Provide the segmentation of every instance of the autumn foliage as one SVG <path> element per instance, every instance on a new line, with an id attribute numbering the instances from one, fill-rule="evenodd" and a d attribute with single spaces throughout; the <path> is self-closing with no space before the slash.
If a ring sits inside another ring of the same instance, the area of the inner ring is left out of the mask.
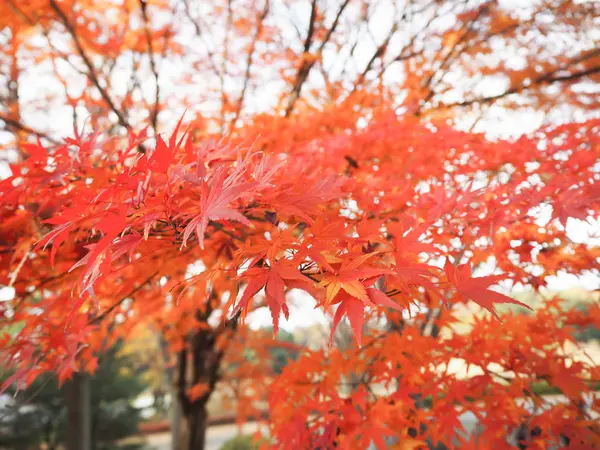
<path id="1" fill-rule="evenodd" d="M 342 2 L 338 9 L 324 13 L 315 0 L 309 7 L 309 29 L 296 54 L 280 42 L 284 28 L 267 20 L 275 4 L 245 5 L 246 20 L 229 6 L 212 3 L 207 14 L 227 30 L 226 49 L 243 49 L 246 70 L 232 69 L 234 55 L 209 51 L 200 57 L 175 39 L 173 26 L 183 13 L 201 41 L 203 26 L 186 1 L 172 10 L 169 2 L 92 2 L 83 11 L 70 2 L 22 2 L 6 58 L 18 66 L 17 52 L 35 58 L 36 48 L 23 46 L 34 25 L 68 39 L 87 82 L 76 100 L 56 69 L 76 117 L 80 102 L 90 114 L 87 128 L 75 125 L 69 138 L 24 125 L 18 97 L 9 97 L 5 117 L 18 157 L 10 163 L 10 175 L 0 182 L 0 284 L 14 288 L 14 299 L 0 304 L 2 359 L 12 374 L 5 384 L 30 383 L 43 372 L 55 372 L 62 383 L 77 371 L 95 371 L 98 354 L 118 340 L 126 340 L 145 326 L 158 330 L 170 356 L 167 364 L 187 421 L 190 449 L 202 448 L 206 423 L 206 403 L 218 382 L 229 383 L 242 417 L 258 414 L 250 402 L 268 399 L 272 448 L 367 448 L 371 442 L 385 449 L 384 437 L 394 438 L 401 449 L 443 444 L 450 448 L 505 448 L 511 431 L 525 426 L 528 445 L 541 449 L 568 442 L 571 448 L 589 449 L 600 444 L 597 416 L 600 404 L 593 388 L 600 375 L 597 363 L 588 358 L 574 361 L 564 346 L 574 346 L 573 329 L 600 322 L 598 304 L 585 311 L 562 311 L 558 299 L 533 312 L 506 293 L 514 285 L 540 289 L 559 272 L 598 275 L 599 247 L 573 241 L 567 232 L 568 223 L 596 218 L 600 210 L 600 121 L 594 118 L 547 125 L 515 139 L 492 139 L 482 133 L 460 130 L 447 119 L 463 108 L 502 103 L 510 109 L 515 95 L 542 111 L 558 102 L 546 88 L 558 82 L 569 108 L 584 110 L 592 105 L 574 85 L 597 74 L 597 50 L 584 49 L 560 62 L 548 56 L 538 75 L 502 66 L 469 64 L 474 57 L 491 54 L 494 36 L 523 49 L 522 38 L 544 12 L 535 10 L 528 22 L 503 11 L 494 1 L 453 12 L 456 28 L 424 27 L 396 54 L 394 36 L 407 16 L 439 13 L 455 2 L 435 2 L 397 18 L 362 72 L 343 71 L 337 80 L 326 70 L 329 45 L 342 52 L 350 35 L 370 21 L 371 2 Z M 298 289 L 310 295 L 332 320 L 332 345 L 320 351 L 306 351 L 278 377 L 262 363 L 271 338 L 246 327 L 249 316 L 261 308 L 268 309 L 276 333 Z M 157 60 L 186 59 L 181 90 L 198 74 L 221 81 L 195 99 L 217 105 L 212 111 L 178 111 L 188 105 L 163 96 Z M 148 78 L 155 80 L 152 97 L 136 85 L 137 69 L 133 70 L 130 90 L 111 89 L 103 59 L 117 63 L 124 54 L 146 58 Z M 446 80 L 460 75 L 472 81 L 501 73 L 508 77 L 508 89 L 493 95 L 455 97 L 461 89 Z M 253 111 L 248 98 L 261 95 L 254 64 L 285 84 L 265 111 Z M 564 29 L 586 24 L 594 7 L 563 2 L 551 10 Z M 473 303 L 489 313 L 471 324 L 468 332 L 458 332 L 456 310 Z M 346 350 L 333 344 L 336 327 L 347 319 L 357 344 Z M 463 437 L 460 418 L 466 411 L 476 415 L 484 430 L 479 437 Z M 405 71 L 403 89 L 386 82 L 387 67 L 399 62 Z M 565 400 L 554 404 L 534 391 L 541 381 L 559 390 Z M 440 43 L 437 53 L 420 46 L 426 35 Z M 64 56 L 51 45 L 40 58 L 55 61 Z M 247 347 L 258 352 L 254 366 L 240 357 Z M 170 110 L 178 122 L 166 128 L 159 118 Z M 451 369 L 456 360 L 466 361 L 468 377 Z M 499 315 L 495 307 L 502 304 L 523 308 Z M 109 11 L 118 5 L 128 15 L 120 21 Z M 553 48 L 542 38 L 537 45 L 549 51 Z M 531 53 L 524 59 L 528 62 L 544 52 Z M 322 80 L 310 78 L 320 67 Z"/>
<path id="2" fill-rule="evenodd" d="M 281 153 L 264 146 L 262 152 L 226 144 L 196 145 L 183 133 L 174 133 L 143 155 L 138 151 L 139 137 L 132 136 L 129 145 L 111 152 L 99 151 L 96 137 L 77 136 L 50 154 L 40 145 L 26 145 L 30 155 L 22 166 L 12 166 L 13 176 L 3 181 L 3 235 L 17 252 L 5 259 L 18 297 L 32 304 L 12 311 L 9 318 L 25 325 L 4 347 L 17 369 L 14 380 L 28 380 L 41 370 L 55 370 L 63 380 L 80 364 L 93 370 L 94 354 L 109 340 L 127 332 L 129 323 L 156 317 L 171 324 L 179 337 L 205 326 L 200 315 L 218 311 L 222 328 L 231 327 L 263 302 L 270 310 L 276 330 L 280 316 L 288 314 L 285 291 L 300 288 L 311 294 L 327 312 L 335 305 L 334 326 L 346 315 L 360 345 L 366 311 L 402 321 L 393 310 L 403 311 L 419 301 L 439 312 L 437 327 L 447 324 L 446 307 L 471 300 L 494 312 L 494 304 L 517 302 L 487 287 L 509 277 L 520 283 L 540 283 L 539 278 L 526 272 L 534 256 L 529 252 L 518 258 L 509 258 L 513 241 L 526 241 L 532 247 L 554 244 L 551 251 L 569 253 L 561 222 L 570 217 L 584 217 L 596 204 L 598 185 L 592 173 L 595 121 L 545 130 L 548 146 L 543 152 L 538 149 L 539 138 L 489 143 L 482 137 L 443 128 L 432 131 L 418 123 L 385 116 L 365 129 L 332 135 Z M 506 323 L 483 322 L 474 329 L 482 335 L 440 341 L 412 327 L 423 343 L 410 345 L 421 350 L 416 367 L 435 367 L 453 357 L 477 355 L 475 364 L 482 365 L 485 345 L 502 356 L 505 352 L 493 334 L 524 327 L 517 316 Z M 407 367 L 391 355 L 402 350 L 412 335 L 396 332 L 370 338 L 359 355 L 364 365 L 371 351 L 383 352 L 378 361 L 407 372 Z M 384 398 L 385 409 L 402 408 L 394 400 L 396 395 L 408 396 L 400 375 L 368 362 L 369 371 L 386 382 L 400 383 L 395 394 Z M 535 224 L 533 209 L 553 204 L 570 196 L 574 205 L 561 204 L 544 227 Z M 473 277 L 471 267 L 494 256 L 504 275 Z M 578 252 L 580 266 L 571 263 L 571 271 L 585 271 L 598 251 L 582 246 Z M 423 396 L 446 393 L 441 379 L 416 383 Z M 106 328 L 120 313 L 120 304 L 132 298 L 124 323 Z M 533 154 L 537 161 L 535 172 L 546 177 L 546 183 L 530 184 Z M 197 275 L 186 275 L 187 267 L 200 260 L 205 269 Z M 525 366 L 528 377 L 556 376 Z M 473 393 L 473 388 L 449 386 L 454 395 Z M 572 158 L 561 163 L 556 154 L 574 148 Z M 377 427 L 361 434 L 365 440 L 383 432 Z M 456 177 L 446 177 L 450 163 L 460 167 Z M 502 178 L 507 160 L 511 161 L 510 179 Z M 476 173 L 485 173 L 488 179 L 474 186 Z M 475 382 L 488 391 L 488 374 Z M 335 379 L 343 364 L 326 374 Z M 471 349 L 468 342 L 477 342 L 483 349 Z M 445 397 L 437 406 L 456 402 Z M 36 301 L 34 296 L 43 288 L 44 296 Z M 264 288 L 264 301 L 254 298 Z M 172 338 L 175 349 L 185 343 Z M 585 366 L 573 377 L 584 377 Z M 557 269 L 547 264 L 545 275 Z M 44 285 L 30 289 L 32 280 Z M 512 364 L 502 370 L 520 371 Z M 377 424 L 366 415 L 364 424 Z M 42 309 L 42 314 L 32 314 L 31 308 Z M 411 417 L 405 410 L 398 417 Z"/>

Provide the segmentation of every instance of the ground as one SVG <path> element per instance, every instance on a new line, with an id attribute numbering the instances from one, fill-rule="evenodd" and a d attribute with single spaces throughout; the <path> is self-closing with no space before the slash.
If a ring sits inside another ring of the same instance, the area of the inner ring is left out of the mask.
<path id="1" fill-rule="evenodd" d="M 242 434 L 250 434 L 256 431 L 258 425 L 254 423 L 248 423 L 243 426 L 241 430 L 235 425 L 225 425 L 209 427 L 207 434 L 206 450 L 219 450 L 224 443 L 235 436 L 241 431 Z M 171 450 L 170 437 L 170 433 L 161 433 L 159 434 L 151 435 L 147 437 L 148 450 Z"/>
<path id="2" fill-rule="evenodd" d="M 206 450 L 219 450 L 224 443 L 238 434 L 252 434 L 257 430 L 258 424 L 251 422 L 242 426 L 241 429 L 235 425 L 225 425 L 208 427 L 207 435 Z M 171 450 L 170 437 L 170 433 L 160 433 L 162 434 L 149 435 L 146 441 L 148 450 Z M 472 413 L 466 412 L 460 418 L 465 434 L 469 435 L 475 431 L 477 419 Z M 550 403 L 559 402 L 563 402 L 567 399 L 561 395 L 547 395 L 543 397 Z M 594 415 L 591 419 L 596 420 L 600 418 Z M 262 432 L 266 434 L 266 430 Z M 600 393 L 595 394 L 600 396 Z"/>

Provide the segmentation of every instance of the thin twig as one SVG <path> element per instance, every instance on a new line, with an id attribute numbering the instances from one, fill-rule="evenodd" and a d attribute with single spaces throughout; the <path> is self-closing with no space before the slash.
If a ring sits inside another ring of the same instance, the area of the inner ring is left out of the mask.
<path id="1" fill-rule="evenodd" d="M 249 51 L 246 62 L 246 67 L 242 90 L 236 107 L 235 116 L 229 126 L 231 132 L 235 127 L 239 118 L 243 104 L 251 75 L 251 69 L 257 42 L 262 32 L 264 24 L 264 21 L 269 11 L 270 0 L 266 0 L 265 7 L 262 13 L 256 17 L 258 21 L 253 39 Z"/>
<path id="2" fill-rule="evenodd" d="M 312 68 L 316 62 L 316 58 L 304 58 L 302 63 L 299 68 L 293 85 L 291 91 L 287 106 L 285 110 L 285 116 L 288 117 L 293 111 L 295 105 L 301 94 L 302 88 L 308 77 Z M 334 20 L 327 32 L 317 51 L 317 55 L 322 55 L 323 50 L 338 26 L 340 19 L 350 0 L 345 0 L 338 11 Z M 309 26 L 307 37 L 305 41 L 304 50 L 305 55 L 310 50 L 314 28 L 314 20 L 311 20 Z M 314 19 L 313 12 L 314 9 L 311 12 L 311 19 Z M 313 7 L 316 8 L 316 1 L 313 1 Z"/>
<path id="3" fill-rule="evenodd" d="M 73 25 L 55 0 L 50 0 L 50 6 L 56 13 L 74 42 L 77 52 L 83 61 L 87 69 L 87 76 L 90 81 L 96 88 L 99 92 L 102 98 L 109 108 L 117 117 L 118 123 L 129 131 L 133 131 L 132 127 L 127 120 L 123 112 L 117 107 L 106 89 L 101 84 L 93 64 L 90 58 L 84 49 L 80 39 Z M 145 153 L 146 150 L 142 143 L 137 147 L 141 153 Z"/>
<path id="4" fill-rule="evenodd" d="M 150 68 L 155 80 L 155 100 L 153 108 L 151 112 L 150 121 L 155 134 L 157 134 L 157 121 L 160 105 L 160 93 L 159 76 L 156 63 L 152 41 L 152 39 L 147 11 L 147 4 L 146 0 L 139 0 L 144 24 L 144 29 L 147 42 L 147 51 L 150 62 Z"/>
<path id="5" fill-rule="evenodd" d="M 26 125 L 25 125 L 18 121 L 10 118 L 0 114 L 0 120 L 4 122 L 9 128 L 13 128 L 17 130 L 32 134 L 40 138 L 46 139 L 46 140 L 55 145 L 59 145 L 59 141 L 42 132 L 33 129 Z"/>
<path id="6" fill-rule="evenodd" d="M 156 271 L 151 275 L 143 282 L 132 290 L 118 301 L 112 305 L 105 311 L 90 321 L 90 324 L 95 324 L 101 321 L 124 302 L 129 298 L 134 295 L 139 291 L 157 275 L 160 271 Z"/>

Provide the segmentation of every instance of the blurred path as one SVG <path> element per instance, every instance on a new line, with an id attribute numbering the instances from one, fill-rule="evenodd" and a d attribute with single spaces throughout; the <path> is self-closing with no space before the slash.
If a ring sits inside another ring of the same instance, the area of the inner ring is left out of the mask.
<path id="1" fill-rule="evenodd" d="M 240 430 L 236 425 L 221 425 L 221 426 L 208 427 L 207 435 L 206 450 L 219 450 L 222 445 L 228 440 L 236 436 Z M 149 435 L 146 439 L 148 450 L 171 450 L 170 443 L 170 433 L 159 433 L 161 434 Z M 242 427 L 241 434 L 249 434 L 254 433 L 257 429 L 257 423 L 247 423 Z"/>
<path id="2" fill-rule="evenodd" d="M 213 426 L 208 428 L 207 435 L 206 450 L 219 450 L 226 441 L 234 437 L 239 433 L 246 434 L 252 434 L 257 430 L 258 424 L 253 422 L 242 425 L 241 430 L 235 425 L 227 425 Z M 146 438 L 147 446 L 148 450 L 170 450 L 170 433 L 160 433 L 162 434 L 151 435 Z M 477 431 L 477 417 L 471 412 L 466 412 L 460 416 L 460 420 L 464 428 L 463 434 L 469 435 L 474 432 L 478 433 L 482 430 Z M 569 401 L 562 395 L 545 395 L 544 397 L 549 404 Z M 600 392 L 596 392 L 587 400 L 591 402 L 593 398 L 600 398 Z M 592 420 L 600 420 L 600 416 L 596 414 L 592 414 Z M 368 450 L 375 449 L 373 444 Z M 263 430 L 263 434 L 266 435 L 266 430 Z"/>

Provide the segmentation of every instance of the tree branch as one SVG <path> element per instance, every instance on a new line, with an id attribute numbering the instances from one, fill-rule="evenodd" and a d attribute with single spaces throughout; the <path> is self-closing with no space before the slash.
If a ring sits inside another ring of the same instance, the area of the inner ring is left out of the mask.
<path id="1" fill-rule="evenodd" d="M 157 270 L 151 275 L 143 282 L 139 285 L 133 289 L 127 294 L 111 306 L 105 311 L 101 314 L 97 316 L 92 320 L 91 319 L 90 324 L 94 324 L 98 323 L 108 316 L 108 315 L 118 307 L 129 298 L 130 298 L 134 295 L 139 291 L 157 275 L 159 271 Z"/>
<path id="2" fill-rule="evenodd" d="M 311 58 L 310 60 L 304 59 L 297 73 L 296 78 L 292 87 L 288 103 L 284 113 L 287 118 L 293 111 L 295 104 L 300 96 L 302 88 L 310 72 L 316 61 L 317 60 Z M 334 20 L 317 51 L 317 55 L 321 55 L 325 46 L 329 41 L 337 27 L 342 14 L 348 5 L 350 0 L 345 0 L 338 11 Z M 307 37 L 304 44 L 304 50 L 306 54 L 311 46 L 312 38 L 314 31 L 314 20 L 311 20 L 309 26 Z M 316 1 L 313 1 L 313 9 L 316 8 Z M 314 9 L 311 12 L 311 19 L 315 18 L 313 14 Z"/>
<path id="3" fill-rule="evenodd" d="M 46 140 L 55 145 L 59 145 L 59 141 L 56 140 L 43 132 L 37 131 L 27 126 L 16 120 L 10 118 L 0 114 L 0 120 L 6 123 L 7 127 L 16 129 L 17 130 L 32 134 L 40 138 L 46 139 Z"/>
<path id="4" fill-rule="evenodd" d="M 265 7 L 262 13 L 257 16 L 258 21 L 256 29 L 249 51 L 246 62 L 246 67 L 242 90 L 236 108 L 235 115 L 230 125 L 230 131 L 234 129 L 239 118 L 243 105 L 251 74 L 251 68 L 253 63 L 253 59 L 256 48 L 256 44 L 259 38 L 263 28 L 265 19 L 269 11 L 270 4 L 270 0 L 266 0 Z"/>
<path id="5" fill-rule="evenodd" d="M 157 135 L 157 120 L 159 112 L 160 93 L 159 76 L 157 69 L 156 64 L 152 42 L 152 38 L 150 30 L 148 14 L 147 13 L 147 4 L 146 0 L 139 0 L 144 24 L 144 29 L 147 42 L 147 51 L 150 63 L 150 68 L 155 81 L 155 100 L 153 108 L 150 115 L 150 119 L 155 135 Z"/>
<path id="6" fill-rule="evenodd" d="M 314 33 L 314 27 L 316 18 L 317 0 L 313 0 L 311 7 L 311 12 L 309 20 L 309 25 L 307 35 L 304 42 L 304 52 L 308 52 L 312 44 L 312 40 Z"/>
<path id="7" fill-rule="evenodd" d="M 474 17 L 470 20 L 462 25 L 461 30 L 465 30 L 463 32 L 452 47 L 442 59 L 439 65 L 426 80 L 423 86 L 429 91 L 416 112 L 416 115 L 419 116 L 423 107 L 435 94 L 435 88 L 443 79 L 448 72 L 447 68 L 449 63 L 452 63 L 469 46 L 459 49 L 473 30 L 474 25 L 478 22 L 478 20 L 488 12 L 490 4 L 490 1 L 481 6 Z M 435 79 L 435 84 L 433 86 L 432 84 Z M 437 80 L 436 79 L 441 72 L 441 74 Z"/>
<path id="8" fill-rule="evenodd" d="M 232 4 L 233 0 L 227 0 L 227 13 L 225 34 L 225 38 L 223 44 L 223 54 L 221 68 L 219 72 L 221 95 L 221 109 L 220 113 L 221 117 L 221 132 L 224 131 L 226 107 L 226 104 L 228 100 L 225 90 L 225 78 L 227 74 L 227 64 L 229 56 L 229 52 L 230 34 L 233 22 L 233 15 Z"/>
<path id="9" fill-rule="evenodd" d="M 556 82 L 567 82 L 576 81 L 588 76 L 600 73 L 600 66 L 593 67 L 564 75 L 554 75 L 564 69 L 559 69 L 542 75 L 536 78 L 527 85 L 523 84 L 511 88 L 502 93 L 495 95 L 475 98 L 453 103 L 443 104 L 438 108 L 442 109 L 444 108 L 463 107 L 479 103 L 484 104 L 492 103 L 505 97 L 532 89 L 536 86 L 555 83 Z"/>
<path id="10" fill-rule="evenodd" d="M 213 50 L 211 50 L 211 47 L 205 38 L 198 20 L 192 17 L 190 4 L 190 0 L 183 0 L 184 5 L 185 13 L 188 19 L 192 24 L 194 26 L 196 35 L 202 40 L 206 48 L 208 59 L 213 70 L 216 76 L 220 76 L 219 70 L 213 56 L 214 54 Z"/>
<path id="11" fill-rule="evenodd" d="M 122 111 L 118 109 L 106 89 L 101 85 L 91 60 L 85 51 L 77 33 L 75 29 L 64 12 L 56 2 L 56 0 L 50 0 L 50 6 L 56 13 L 74 42 L 77 52 L 82 59 L 87 69 L 87 76 L 90 81 L 98 90 L 101 96 L 109 108 L 117 117 L 119 124 L 129 131 L 133 130 Z"/>

